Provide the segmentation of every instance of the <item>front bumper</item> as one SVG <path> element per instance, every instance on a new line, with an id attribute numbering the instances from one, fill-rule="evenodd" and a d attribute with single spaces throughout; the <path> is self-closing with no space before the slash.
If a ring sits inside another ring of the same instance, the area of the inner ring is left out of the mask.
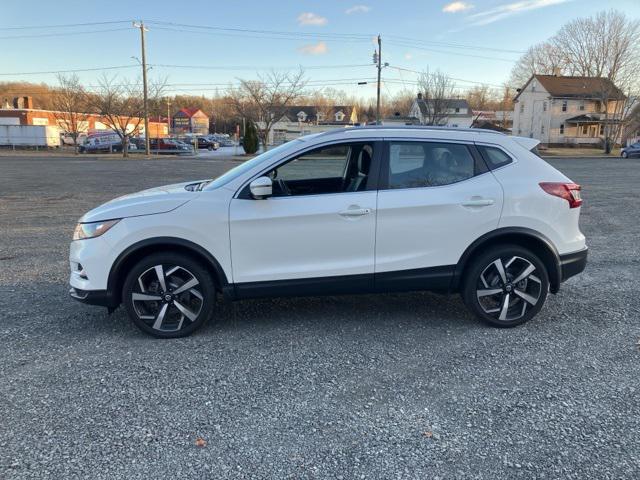
<path id="1" fill-rule="evenodd" d="M 76 300 L 86 304 L 92 305 L 103 306 L 109 308 L 115 308 L 118 306 L 118 302 L 114 295 L 109 290 L 95 290 L 89 291 L 71 287 L 69 291 L 70 296 Z"/>
<path id="2" fill-rule="evenodd" d="M 586 268 L 588 253 L 588 249 L 586 246 L 584 249 L 568 254 L 560 255 L 561 281 L 562 282 L 582 272 Z"/>

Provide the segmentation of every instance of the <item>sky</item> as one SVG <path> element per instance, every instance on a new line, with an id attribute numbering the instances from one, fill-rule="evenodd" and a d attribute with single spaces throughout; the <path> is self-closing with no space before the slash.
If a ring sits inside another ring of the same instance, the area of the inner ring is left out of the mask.
<path id="1" fill-rule="evenodd" d="M 85 84 L 94 86 L 103 73 L 130 82 L 140 78 L 140 68 L 135 57 L 140 58 L 140 32 L 132 26 L 132 20 L 143 20 L 146 25 L 147 62 L 151 65 L 150 77 L 166 80 L 168 94 L 220 95 L 240 78 L 253 79 L 271 69 L 286 71 L 303 67 L 310 92 L 333 88 L 364 99 L 374 97 L 376 68 L 371 64 L 376 35 L 382 35 L 382 59 L 390 65 L 383 70 L 383 95 L 392 95 L 402 89 L 414 91 L 418 72 L 440 70 L 454 79 L 459 92 L 481 83 L 496 87 L 506 81 L 515 60 L 530 46 L 551 37 L 564 23 L 578 17 L 591 15 L 606 8 L 615 8 L 634 18 L 640 18 L 640 0 L 395 0 L 311 0 L 175 1 L 161 0 L 136 2 L 117 0 L 107 2 L 64 0 L 2 0 L 0 15 L 0 81 L 23 80 L 56 84 L 56 73 L 26 73 L 97 69 L 76 72 Z"/>

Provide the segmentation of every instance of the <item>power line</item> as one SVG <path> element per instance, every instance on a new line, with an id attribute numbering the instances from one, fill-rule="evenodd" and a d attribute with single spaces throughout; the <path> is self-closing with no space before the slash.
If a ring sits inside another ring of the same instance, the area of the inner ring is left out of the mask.
<path id="1" fill-rule="evenodd" d="M 100 67 L 90 68 L 70 69 L 66 70 L 44 71 L 18 72 L 7 73 L 5 72 L 0 73 L 1 76 L 11 76 L 28 75 L 51 74 L 73 73 L 82 72 L 96 71 L 107 70 L 124 69 L 138 67 L 140 66 L 136 65 L 122 65 L 120 66 L 114 66 Z"/>
<path id="2" fill-rule="evenodd" d="M 467 83 L 472 83 L 472 84 L 492 86 L 497 88 L 501 88 L 505 85 L 491 84 L 493 83 L 474 81 L 475 80 L 470 80 L 447 76 L 451 80 Z M 396 70 L 409 72 L 414 73 L 420 75 L 427 73 L 428 72 L 423 72 L 402 67 L 395 66 L 390 64 L 390 68 L 396 69 Z"/>
<path id="3" fill-rule="evenodd" d="M 325 37 L 316 37 L 302 36 L 296 33 L 277 35 L 259 34 L 211 31 L 196 30 L 190 29 L 166 27 L 155 25 L 153 25 L 154 30 L 162 30 L 203 35 L 249 38 L 258 39 L 285 40 L 307 40 L 312 39 L 327 42 L 358 43 L 369 43 L 370 39 L 366 38 L 338 37 L 333 37 L 329 36 Z"/>
<path id="4" fill-rule="evenodd" d="M 467 57 L 471 58 L 491 60 L 500 61 L 511 63 L 515 63 L 516 60 L 509 59 L 497 57 L 484 56 L 480 55 L 472 54 L 466 54 L 457 52 L 447 51 L 424 47 L 420 47 L 413 45 L 399 42 L 395 41 L 388 41 L 387 43 L 397 46 L 401 46 L 406 48 L 410 48 L 418 50 L 440 53 L 448 55 L 453 55 Z"/>
<path id="5" fill-rule="evenodd" d="M 73 32 L 45 33 L 41 34 L 28 34 L 20 35 L 4 36 L 0 37 L 0 40 L 20 39 L 29 38 L 55 37 L 70 36 L 89 34 L 102 33 L 129 30 L 129 28 L 115 28 L 113 29 L 91 30 L 87 31 Z"/>
<path id="6" fill-rule="evenodd" d="M 118 24 L 131 23 L 131 20 L 121 20 L 119 21 L 91 22 L 83 23 L 67 24 L 45 25 L 20 26 L 8 27 L 0 27 L 0 30 L 24 30 L 35 29 L 58 28 L 67 28 L 83 26 L 92 26 L 99 25 Z"/>
<path id="7" fill-rule="evenodd" d="M 190 28 L 206 30 L 246 33 L 291 36 L 317 38 L 357 38 L 369 41 L 375 35 L 371 34 L 333 33 L 313 32 L 302 32 L 284 31 L 257 29 L 251 29 L 232 27 L 223 27 L 207 25 L 184 24 L 180 23 L 159 21 L 148 21 L 147 24 L 176 27 Z"/>
<path id="8" fill-rule="evenodd" d="M 438 47 L 469 49 L 500 52 L 522 54 L 527 52 L 524 51 L 498 48 L 464 44 L 450 42 L 428 41 L 407 37 L 392 35 L 385 36 L 386 37 L 408 43 L 413 43 L 421 45 L 430 45 Z"/>
<path id="9" fill-rule="evenodd" d="M 324 65 L 306 66 L 302 65 L 292 66 L 276 66 L 262 67 L 246 65 L 240 66 L 226 66 L 194 65 L 155 64 L 149 64 L 149 66 L 165 68 L 205 69 L 214 70 L 282 70 L 301 68 L 304 70 L 329 69 L 354 68 L 359 67 L 370 67 L 370 64 L 359 64 L 337 65 Z"/>

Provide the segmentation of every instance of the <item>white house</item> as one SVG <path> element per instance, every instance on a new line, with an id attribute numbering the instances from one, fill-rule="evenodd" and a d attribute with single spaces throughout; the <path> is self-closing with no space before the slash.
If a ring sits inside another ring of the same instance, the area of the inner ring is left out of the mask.
<path id="1" fill-rule="evenodd" d="M 605 125 L 620 122 L 625 96 L 609 79 L 597 77 L 580 77 L 545 75 L 533 75 L 514 98 L 513 134 L 538 139 L 544 145 L 599 145 L 604 141 Z"/>
<path id="2" fill-rule="evenodd" d="M 419 93 L 414 101 L 410 110 L 409 116 L 418 119 L 419 123 L 423 125 L 434 124 L 441 126 L 467 128 L 471 127 L 474 119 L 472 111 L 468 103 L 465 99 L 449 99 L 427 100 L 423 99 L 422 93 Z"/>
<path id="3" fill-rule="evenodd" d="M 339 106 L 326 107 L 308 106 L 296 106 L 288 107 L 279 121 L 274 123 L 269 135 L 269 144 L 278 144 L 286 142 L 307 134 L 318 133 L 337 128 L 351 126 L 358 124 L 357 108 L 352 105 L 343 105 Z M 264 122 L 257 122 L 258 128 L 264 128 Z"/>

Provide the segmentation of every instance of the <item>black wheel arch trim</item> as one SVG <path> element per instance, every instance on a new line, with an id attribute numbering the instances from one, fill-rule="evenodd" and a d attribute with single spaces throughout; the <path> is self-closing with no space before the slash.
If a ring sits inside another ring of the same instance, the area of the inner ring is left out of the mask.
<path id="1" fill-rule="evenodd" d="M 219 287 L 225 295 L 229 289 L 229 283 L 225 273 L 218 261 L 211 253 L 201 246 L 188 240 L 177 237 L 154 237 L 148 239 L 142 240 L 133 244 L 128 247 L 117 257 L 112 266 L 108 277 L 107 290 L 112 298 L 120 302 L 120 293 L 117 288 L 118 283 L 122 281 L 122 269 L 126 264 L 131 255 L 142 249 L 155 246 L 174 246 L 184 248 L 192 251 L 202 257 L 205 258 L 215 273 L 215 280 L 219 283 Z"/>
<path id="2" fill-rule="evenodd" d="M 460 258 L 456 266 L 452 280 L 450 290 L 455 291 L 459 290 L 463 275 L 464 270 L 479 248 L 488 243 L 497 243 L 503 238 L 507 241 L 508 237 L 515 235 L 528 237 L 542 244 L 551 256 L 551 265 L 547 265 L 549 271 L 548 272 L 551 293 L 557 293 L 563 280 L 560 256 L 554 244 L 543 234 L 535 230 L 524 227 L 503 227 L 484 234 L 474 241 L 465 251 Z M 545 259 L 540 259 L 545 263 Z"/>

